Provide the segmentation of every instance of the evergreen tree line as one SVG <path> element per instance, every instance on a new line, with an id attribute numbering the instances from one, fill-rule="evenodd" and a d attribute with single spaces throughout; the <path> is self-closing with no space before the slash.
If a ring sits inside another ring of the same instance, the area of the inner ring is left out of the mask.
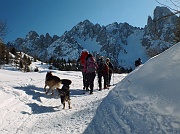
<path id="1" fill-rule="evenodd" d="M 52 57 L 51 57 L 48 62 L 49 65 L 52 65 L 48 68 L 50 69 L 54 69 L 52 68 L 54 67 L 61 71 L 81 71 L 82 69 L 82 67 L 79 60 L 69 60 L 71 59 L 66 60 L 62 58 L 63 59 L 56 59 Z M 128 73 L 132 71 L 133 70 L 132 68 L 128 69 L 127 69 L 123 67 L 114 67 L 114 73 Z"/>
<path id="2" fill-rule="evenodd" d="M 61 58 L 63 59 L 56 59 L 52 57 L 51 57 L 48 62 L 49 65 L 52 65 L 48 68 L 51 69 L 54 67 L 58 69 L 58 70 L 65 71 L 80 71 L 81 70 L 81 66 L 79 62 L 76 61 L 78 60 L 72 60 L 68 59 L 68 60 Z"/>
<path id="3" fill-rule="evenodd" d="M 30 70 L 29 65 L 30 65 L 32 61 L 33 60 L 29 58 L 31 57 L 26 56 L 26 54 L 23 55 L 23 57 L 21 52 L 16 52 L 16 49 L 14 48 L 7 49 L 7 48 L 4 44 L 0 44 L 0 65 L 7 64 L 11 64 L 16 67 L 16 68 L 25 72 L 29 72 Z"/>
<path id="4" fill-rule="evenodd" d="M 9 62 L 17 68 L 21 70 L 22 71 L 26 72 L 30 72 L 31 71 L 29 67 L 29 66 L 32 62 L 32 58 L 31 60 L 30 57 L 25 54 L 20 53 L 22 52 L 17 52 L 15 48 L 12 48 L 8 51 L 16 57 L 14 58 L 10 57 L 10 58 Z"/>
<path id="5" fill-rule="evenodd" d="M 0 65 L 4 64 L 8 64 L 9 62 L 9 55 L 8 50 L 7 50 L 5 45 L 2 43 L 0 43 Z"/>

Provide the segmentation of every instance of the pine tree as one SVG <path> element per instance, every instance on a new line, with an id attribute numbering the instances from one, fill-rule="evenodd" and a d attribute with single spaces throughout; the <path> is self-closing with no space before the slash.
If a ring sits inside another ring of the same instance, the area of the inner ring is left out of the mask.
<path id="1" fill-rule="evenodd" d="M 5 45 L 2 43 L 0 43 L 0 64 L 4 64 L 5 63 L 6 51 Z"/>
<path id="2" fill-rule="evenodd" d="M 21 59 L 19 63 L 19 68 L 22 69 L 23 67 L 23 63 Z"/>
<path id="3" fill-rule="evenodd" d="M 5 57 L 6 64 L 9 64 L 9 60 L 10 62 L 9 57 L 9 51 L 6 51 L 6 59 Z"/>
<path id="4" fill-rule="evenodd" d="M 16 49 L 14 47 L 9 51 L 14 55 L 16 55 Z"/>

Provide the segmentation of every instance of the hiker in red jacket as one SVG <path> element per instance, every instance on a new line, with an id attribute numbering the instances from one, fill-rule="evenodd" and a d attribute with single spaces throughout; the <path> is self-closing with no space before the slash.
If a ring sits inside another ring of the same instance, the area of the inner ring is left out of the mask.
<path id="1" fill-rule="evenodd" d="M 88 92 L 88 87 L 89 85 L 87 81 L 86 74 L 83 69 L 84 69 L 86 57 L 88 56 L 89 52 L 85 49 L 83 49 L 80 56 L 80 60 L 82 69 L 83 81 L 83 89 L 86 89 Z"/>

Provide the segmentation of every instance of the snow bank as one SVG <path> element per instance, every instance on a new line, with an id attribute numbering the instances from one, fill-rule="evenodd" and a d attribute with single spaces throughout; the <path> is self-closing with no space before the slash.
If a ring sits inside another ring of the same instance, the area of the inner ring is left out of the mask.
<path id="1" fill-rule="evenodd" d="M 98 108 L 95 116 L 90 124 L 87 128 L 84 133 L 98 134 L 102 134 L 104 133 L 109 134 L 126 133 L 126 134 L 130 133 L 147 134 L 154 133 L 158 134 L 165 133 L 180 133 L 180 87 L 180 71 L 180 43 L 177 44 L 161 54 L 149 60 L 143 65 L 137 68 L 125 78 L 111 91 Z"/>

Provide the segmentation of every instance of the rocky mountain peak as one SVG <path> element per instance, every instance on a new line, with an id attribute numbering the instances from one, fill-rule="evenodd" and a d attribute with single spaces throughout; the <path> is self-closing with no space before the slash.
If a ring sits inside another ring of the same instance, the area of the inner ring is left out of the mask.
<path id="1" fill-rule="evenodd" d="M 153 20 L 156 22 L 160 22 L 168 24 L 172 24 L 176 23 L 177 17 L 177 16 L 172 14 L 174 13 L 169 9 L 166 7 L 161 7 L 157 6 L 154 11 L 154 16 Z"/>
<path id="2" fill-rule="evenodd" d="M 163 7 L 157 6 L 154 11 L 154 18 L 152 19 L 156 20 L 163 17 L 172 13 L 167 7 Z"/>
<path id="3" fill-rule="evenodd" d="M 32 40 L 37 38 L 38 37 L 40 36 L 36 33 L 38 32 L 32 31 L 30 31 L 26 36 L 27 39 Z"/>
<path id="4" fill-rule="evenodd" d="M 87 19 L 83 21 L 82 24 L 87 25 L 93 25 L 93 23 L 91 22 Z"/>
<path id="5" fill-rule="evenodd" d="M 154 11 L 154 16 L 152 17 L 149 16 L 148 18 L 147 25 L 146 25 L 144 30 L 145 32 L 144 37 L 142 40 L 142 45 L 147 47 L 148 48 L 153 46 L 157 49 L 160 49 L 157 51 L 162 51 L 166 49 L 173 44 L 174 37 L 173 32 L 174 34 L 174 30 L 176 27 L 176 22 L 178 17 L 171 12 L 167 7 L 161 7 L 157 6 Z M 156 43 L 153 41 L 156 40 Z M 171 41 L 171 45 L 170 43 Z"/>

